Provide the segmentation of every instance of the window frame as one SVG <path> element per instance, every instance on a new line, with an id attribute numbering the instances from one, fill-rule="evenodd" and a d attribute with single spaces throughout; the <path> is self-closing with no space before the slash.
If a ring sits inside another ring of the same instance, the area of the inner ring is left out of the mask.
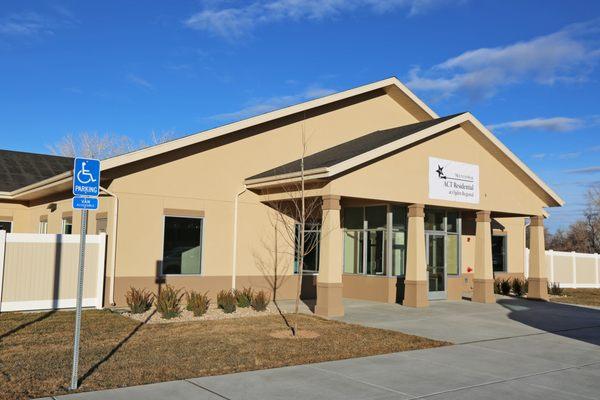
<path id="1" fill-rule="evenodd" d="M 444 214 L 442 222 L 443 230 L 424 230 L 425 235 L 444 235 L 444 269 L 446 277 L 461 277 L 462 275 L 462 214 L 461 210 L 450 208 L 437 207 L 425 207 L 425 214 L 428 210 L 433 212 L 442 211 Z M 453 274 L 448 273 L 447 257 L 448 249 L 448 236 L 453 235 L 457 236 L 457 260 L 458 266 L 456 274 L 452 273 Z M 448 212 L 457 212 L 456 225 L 456 232 L 448 232 Z"/>
<path id="2" fill-rule="evenodd" d="M 205 236 L 205 226 L 206 220 L 204 216 L 167 213 L 169 214 L 163 214 L 162 219 L 162 246 L 160 265 L 160 272 L 159 277 L 178 276 L 204 276 L 204 256 L 205 242 L 204 244 Z M 200 249 L 201 253 L 200 258 L 200 269 L 199 273 L 173 274 L 166 274 L 163 272 L 164 256 L 164 243 L 165 237 L 166 219 L 167 217 L 172 218 L 180 218 L 197 219 L 201 220 L 200 239 Z"/>
<path id="3" fill-rule="evenodd" d="M 45 220 L 40 220 L 38 226 L 38 233 L 41 234 L 47 234 L 48 232 L 48 221 L 47 219 Z M 41 228 L 43 227 L 44 229 Z"/>
<path id="4" fill-rule="evenodd" d="M 73 234 L 73 216 L 63 216 L 61 220 L 61 234 Z M 70 223 L 71 229 L 71 233 L 67 233 L 65 232 L 65 228 L 67 224 L 67 220 L 70 220 L 69 225 Z"/>
<path id="5" fill-rule="evenodd" d="M 6 220 L 2 219 L 1 221 L 0 219 L 0 222 L 7 223 L 9 224 L 10 230 L 4 232 L 8 233 L 12 233 L 13 223 L 13 221 L 11 220 Z"/>
<path id="6" fill-rule="evenodd" d="M 493 270 L 493 273 L 500 273 L 500 274 L 504 273 L 508 273 L 508 239 L 508 235 L 506 232 L 502 232 L 496 233 L 492 232 L 492 239 L 495 237 L 502 237 L 503 241 L 503 269 L 504 270 L 500 271 Z M 492 262 L 493 260 L 493 250 L 492 252 Z M 492 263 L 492 270 L 493 268 L 493 261 Z"/>
<path id="7" fill-rule="evenodd" d="M 311 232 L 317 232 L 319 236 L 316 243 L 315 249 L 317 253 L 316 267 L 316 271 L 302 269 L 302 275 L 318 275 L 320 267 L 320 254 L 322 227 L 322 221 L 320 222 L 307 222 L 304 224 L 310 226 L 309 230 L 305 228 L 304 233 Z M 298 258 L 300 244 L 297 239 L 299 239 L 298 230 L 301 224 L 299 222 L 295 222 L 295 244 L 294 248 L 293 275 L 299 275 L 300 273 Z M 319 229 L 315 229 L 316 226 Z"/>

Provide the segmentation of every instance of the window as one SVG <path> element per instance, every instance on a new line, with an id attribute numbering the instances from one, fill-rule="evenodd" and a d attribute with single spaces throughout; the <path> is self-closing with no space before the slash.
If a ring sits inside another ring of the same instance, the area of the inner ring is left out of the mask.
<path id="1" fill-rule="evenodd" d="M 12 228 L 12 221 L 0 221 L 0 230 L 7 231 L 5 232 L 10 233 Z"/>
<path id="2" fill-rule="evenodd" d="M 42 234 L 47 234 L 48 228 L 48 221 L 46 220 L 40 220 L 39 225 L 39 233 Z"/>
<path id="3" fill-rule="evenodd" d="M 501 235 L 492 235 L 492 256 L 493 272 L 507 272 L 507 251 L 506 240 L 507 236 L 503 234 Z"/>
<path id="4" fill-rule="evenodd" d="M 97 218 L 96 221 L 96 234 L 105 233 L 107 232 L 107 218 Z"/>
<path id="5" fill-rule="evenodd" d="M 401 206 L 378 205 L 363 207 L 347 207 L 343 208 L 344 248 L 344 273 L 389 276 L 403 275 L 405 268 L 406 236 L 406 208 Z"/>
<path id="6" fill-rule="evenodd" d="M 162 274 L 200 274 L 201 272 L 203 218 L 164 216 L 164 223 L 163 253 L 162 268 Z"/>
<path id="7" fill-rule="evenodd" d="M 314 273 L 318 273 L 319 261 L 319 251 L 321 227 L 320 223 L 307 223 L 304 232 L 304 245 L 303 272 Z M 297 223 L 295 227 L 295 238 L 296 244 L 295 255 L 294 272 L 298 274 L 300 261 L 301 233 L 301 224 Z"/>
<path id="8" fill-rule="evenodd" d="M 65 234 L 72 234 L 73 228 L 73 226 L 72 217 L 63 217 L 62 222 L 62 233 Z"/>

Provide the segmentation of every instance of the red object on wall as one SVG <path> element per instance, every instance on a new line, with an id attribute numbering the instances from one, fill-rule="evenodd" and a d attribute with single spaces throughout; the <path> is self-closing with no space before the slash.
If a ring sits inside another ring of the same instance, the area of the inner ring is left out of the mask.
<path id="1" fill-rule="evenodd" d="M 468 267 L 467 269 L 467 273 L 468 271 L 469 273 L 473 271 L 474 270 L 470 267 Z"/>

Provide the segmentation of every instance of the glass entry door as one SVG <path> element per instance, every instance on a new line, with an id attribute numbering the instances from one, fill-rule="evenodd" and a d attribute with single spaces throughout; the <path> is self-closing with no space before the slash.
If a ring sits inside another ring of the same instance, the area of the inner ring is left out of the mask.
<path id="1" fill-rule="evenodd" d="M 446 290 L 445 251 L 445 235 L 441 234 L 434 234 L 426 233 L 426 250 L 429 291 L 429 299 L 446 299 Z"/>

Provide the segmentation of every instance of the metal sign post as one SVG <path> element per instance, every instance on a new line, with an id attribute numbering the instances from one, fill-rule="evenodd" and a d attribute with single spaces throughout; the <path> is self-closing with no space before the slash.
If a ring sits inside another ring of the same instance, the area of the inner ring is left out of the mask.
<path id="1" fill-rule="evenodd" d="M 88 210 L 94 210 L 98 208 L 98 200 L 100 176 L 100 160 L 76 158 L 74 163 L 73 184 L 73 193 L 75 196 L 72 201 L 73 208 L 82 210 L 81 215 L 80 249 L 79 256 L 78 280 L 76 306 L 76 312 L 73 355 L 72 372 L 70 389 L 75 391 L 78 387 L 78 370 L 82 308 L 85 256 Z"/>

